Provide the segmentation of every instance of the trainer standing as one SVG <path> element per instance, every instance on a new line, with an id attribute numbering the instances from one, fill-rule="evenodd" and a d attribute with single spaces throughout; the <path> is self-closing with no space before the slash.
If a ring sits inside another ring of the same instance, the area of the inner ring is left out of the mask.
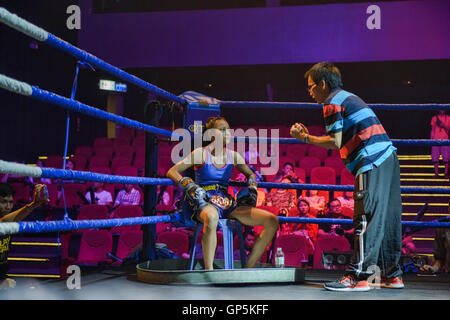
<path id="1" fill-rule="evenodd" d="M 351 263 L 340 280 L 324 284 L 325 289 L 335 291 L 370 291 L 368 280 L 378 265 L 381 272 L 381 286 L 391 288 L 403 288 L 402 272 L 398 262 L 401 255 L 401 222 L 402 206 L 400 188 L 400 170 L 396 151 L 378 118 L 365 102 L 355 95 L 342 89 L 342 81 L 339 69 L 331 63 L 322 62 L 316 64 L 305 73 L 309 93 L 316 102 L 323 105 L 323 114 L 327 135 L 323 136 L 312 136 L 301 122 L 293 124 L 290 131 L 291 136 L 303 142 L 330 149 L 337 149 L 346 166 L 355 177 L 354 200 L 354 223 L 355 233 L 354 252 Z"/>

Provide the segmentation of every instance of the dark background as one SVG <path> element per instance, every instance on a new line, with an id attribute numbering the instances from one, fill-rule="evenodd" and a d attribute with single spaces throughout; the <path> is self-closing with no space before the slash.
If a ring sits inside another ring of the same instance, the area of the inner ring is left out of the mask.
<path id="1" fill-rule="evenodd" d="M 303 76 L 312 64 L 271 65 L 159 68 L 134 68 L 126 71 L 174 94 L 192 90 L 223 100 L 268 101 L 266 84 L 270 83 L 275 101 L 313 102 L 306 91 L 306 83 Z M 342 72 L 344 88 L 358 95 L 368 103 L 450 103 L 450 60 L 433 60 L 429 61 L 397 61 L 336 63 Z M 65 137 L 66 111 L 58 107 L 0 90 L 0 159 L 34 163 L 38 155 L 63 154 Z M 76 62 L 74 58 L 41 43 L 33 50 L 32 39 L 2 24 L 0 28 L 0 73 L 70 98 Z M 77 45 L 77 31 L 66 29 L 66 7 L 78 2 L 74 0 L 47 0 L 35 1 L 19 0 L 15 1 L 1 1 L 0 5 L 74 45 Z M 323 124 L 320 110 L 263 109 L 259 110 L 225 109 L 223 114 L 234 128 L 240 125 L 289 125 L 297 120 L 309 124 Z M 390 137 L 396 139 L 429 138 L 430 121 L 435 112 L 423 111 L 393 111 L 375 110 Z M 72 113 L 69 154 L 80 144 L 91 144 L 96 136 L 106 136 L 106 122 L 89 117 Z M 107 93 L 98 89 L 98 82 L 100 78 L 115 79 L 98 71 L 94 72 L 82 70 L 80 74 L 76 99 L 94 107 L 106 109 Z M 143 109 L 148 96 L 144 90 L 128 85 L 128 91 L 125 95 L 125 116 L 143 122 Z M 162 118 L 162 126 L 170 126 L 171 115 L 167 111 Z M 308 4 L 308 1 L 282 1 L 280 5 L 293 5 Z M 259 6 L 258 1 L 246 1 L 243 6 Z M 175 115 L 176 125 L 181 127 L 182 115 Z M 428 152 L 427 148 L 415 148 L 414 152 Z M 76 117 L 80 117 L 80 128 L 76 124 Z M 196 9 L 202 8 L 198 1 Z M 399 153 L 406 153 L 411 150 L 403 150 Z M 333 3 L 350 1 L 328 1 Z M 175 6 L 173 10 L 182 10 Z"/>

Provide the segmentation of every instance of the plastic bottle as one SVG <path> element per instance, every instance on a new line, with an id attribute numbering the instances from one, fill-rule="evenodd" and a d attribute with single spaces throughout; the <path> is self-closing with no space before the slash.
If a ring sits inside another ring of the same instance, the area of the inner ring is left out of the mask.
<path id="1" fill-rule="evenodd" d="M 275 256 L 275 264 L 276 268 L 283 268 L 285 264 L 285 258 L 284 254 L 282 250 L 282 248 L 278 247 Z"/>

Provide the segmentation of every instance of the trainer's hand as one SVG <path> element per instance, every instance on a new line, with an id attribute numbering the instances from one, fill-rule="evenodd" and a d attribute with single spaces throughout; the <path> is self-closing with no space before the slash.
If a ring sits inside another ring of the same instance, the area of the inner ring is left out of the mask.
<path id="1" fill-rule="evenodd" d="M 306 137 L 309 135 L 309 132 L 306 126 L 305 126 L 301 123 L 295 123 L 295 124 L 291 126 L 290 133 L 292 137 L 304 142 Z"/>
<path id="2" fill-rule="evenodd" d="M 33 200 L 31 204 L 32 205 L 36 207 L 38 207 L 49 202 L 50 201 L 48 195 L 47 187 L 43 184 L 36 184 L 35 187 L 34 191 Z"/>

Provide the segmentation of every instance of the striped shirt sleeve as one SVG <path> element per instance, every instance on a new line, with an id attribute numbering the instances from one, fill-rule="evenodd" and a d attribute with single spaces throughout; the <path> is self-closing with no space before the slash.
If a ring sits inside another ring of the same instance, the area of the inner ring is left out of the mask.
<path id="1" fill-rule="evenodd" d="M 323 106 L 323 113 L 325 124 L 327 134 L 333 134 L 338 132 L 342 132 L 344 123 L 343 117 L 343 113 L 344 109 L 342 106 L 335 104 L 328 104 Z"/>

